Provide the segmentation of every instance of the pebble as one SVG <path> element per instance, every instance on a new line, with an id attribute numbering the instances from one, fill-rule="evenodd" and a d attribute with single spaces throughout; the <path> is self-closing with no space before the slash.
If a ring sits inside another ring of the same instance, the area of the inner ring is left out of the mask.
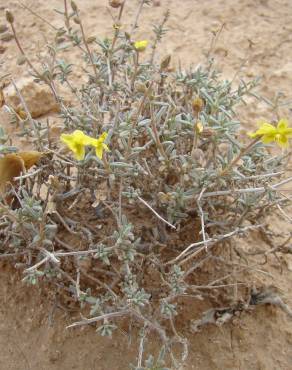
<path id="1" fill-rule="evenodd" d="M 0 54 L 4 54 L 5 50 L 6 52 L 7 47 L 1 44 L 0 45 Z"/>
<path id="2" fill-rule="evenodd" d="M 12 33 L 10 32 L 6 32 L 1 34 L 0 35 L 0 40 L 4 42 L 8 42 L 12 40 L 14 37 Z"/>
<path id="3" fill-rule="evenodd" d="M 8 31 L 8 29 L 7 25 L 3 24 L 0 24 L 0 34 L 4 33 L 4 32 Z"/>

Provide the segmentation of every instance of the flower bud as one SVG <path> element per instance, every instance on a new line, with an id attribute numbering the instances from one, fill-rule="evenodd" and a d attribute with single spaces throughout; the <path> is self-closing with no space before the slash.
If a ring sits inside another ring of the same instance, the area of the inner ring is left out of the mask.
<path id="1" fill-rule="evenodd" d="M 79 24 L 80 24 L 80 21 L 79 17 L 75 16 L 73 19 L 74 23 Z"/>
<path id="2" fill-rule="evenodd" d="M 96 41 L 96 36 L 89 36 L 86 41 L 87 41 L 88 44 L 92 43 Z"/>
<path id="3" fill-rule="evenodd" d="M 8 9 L 6 9 L 5 12 L 7 22 L 11 24 L 14 22 L 14 17 L 10 10 Z"/>
<path id="4" fill-rule="evenodd" d="M 194 98 L 192 102 L 192 107 L 195 113 L 199 113 L 203 108 L 204 104 L 204 101 L 198 96 Z"/>
<path id="5" fill-rule="evenodd" d="M 109 0 L 109 5 L 114 8 L 118 8 L 123 4 L 124 0 Z"/>
<path id="6" fill-rule="evenodd" d="M 23 111 L 20 107 L 17 111 L 18 116 L 22 119 L 20 120 L 26 120 L 27 118 L 27 114 L 24 110 Z"/>
<path id="7" fill-rule="evenodd" d="M 127 32 L 125 32 L 125 36 L 126 40 L 130 41 L 129 40 L 131 39 L 131 35 Z"/>
<path id="8" fill-rule="evenodd" d="M 163 71 L 167 69 L 169 66 L 171 59 L 171 55 L 167 55 L 167 56 L 163 58 L 160 65 L 160 69 Z"/>
<path id="9" fill-rule="evenodd" d="M 212 137 L 215 133 L 216 132 L 212 129 L 210 128 L 204 128 L 202 132 L 200 133 L 201 137 L 206 138 Z"/>
<path id="10" fill-rule="evenodd" d="M 71 3 L 71 7 L 74 12 L 77 12 L 78 10 L 78 8 L 75 2 L 72 0 Z"/>
<path id="11" fill-rule="evenodd" d="M 147 90 L 147 86 L 143 83 L 138 81 L 138 82 L 135 83 L 135 90 L 140 93 L 145 93 Z"/>
<path id="12" fill-rule="evenodd" d="M 200 149 L 198 148 L 194 148 L 191 153 L 191 157 L 193 160 L 194 161 L 202 167 L 204 167 L 206 164 L 206 160 L 204 152 Z"/>

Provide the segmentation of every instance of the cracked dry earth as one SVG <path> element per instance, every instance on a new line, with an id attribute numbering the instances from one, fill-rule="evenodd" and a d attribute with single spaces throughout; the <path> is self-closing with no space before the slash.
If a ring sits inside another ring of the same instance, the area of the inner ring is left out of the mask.
<path id="1" fill-rule="evenodd" d="M 174 66 L 181 62 L 184 66 L 200 63 L 209 48 L 212 35 L 224 22 L 224 27 L 213 51 L 217 66 L 221 69 L 224 77 L 233 78 L 262 76 L 260 92 L 270 99 L 280 90 L 287 102 L 292 100 L 292 0 L 160 0 L 153 6 L 147 6 L 142 14 L 143 24 L 137 31 L 137 39 L 151 30 L 152 24 L 158 22 L 165 10 L 169 7 L 171 14 L 168 26 L 169 31 L 159 51 L 160 55 L 172 54 Z M 99 337 L 93 328 L 72 331 L 64 330 L 65 326 L 72 322 L 72 315 L 61 307 L 56 307 L 54 300 L 38 287 L 28 288 L 21 281 L 21 274 L 2 262 L 0 268 L 0 370 L 127 370 L 129 363 L 136 363 L 136 344 L 127 329 L 118 331 L 112 340 Z M 292 370 L 292 321 L 281 309 L 269 306 L 260 306 L 251 312 L 246 313 L 220 328 L 209 325 L 197 334 L 189 333 L 190 351 L 185 369 L 216 370 Z M 0 24 L 5 24 L 3 10 L 8 6 L 14 13 L 21 40 L 28 53 L 33 58 L 45 42 L 53 36 L 52 28 L 26 10 L 21 8 L 17 0 L 0 0 Z M 292 256 L 284 255 L 280 261 L 271 256 L 268 264 L 261 267 L 266 274 L 258 275 L 256 284 L 272 287 L 281 294 L 288 305 L 292 306 Z M 111 32 L 111 18 L 106 8 L 107 0 L 84 0 L 78 1 L 88 36 L 95 35 L 101 38 Z M 7 41 L 0 40 L 0 75 L 10 72 L 16 81 L 27 77 L 26 67 L 17 64 L 18 53 L 13 40 Z M 272 119 L 273 113 L 263 102 L 252 102 L 238 110 L 245 127 L 251 128 L 259 118 Z M 61 25 L 61 20 L 52 9 L 63 6 L 61 0 L 22 0 L 55 26 Z M 284 221 L 280 215 L 275 214 L 267 220 L 272 231 L 288 233 L 292 226 Z M 242 248 L 270 248 L 255 232 L 246 239 L 238 241 Z M 138 0 L 128 0 L 126 10 L 126 29 L 133 18 Z M 4 115 L 0 115 L 1 123 L 8 131 L 13 132 Z M 290 112 L 286 105 L 281 113 L 289 117 Z M 154 339 L 149 344 L 149 349 L 157 347 Z M 192 307 L 191 303 L 186 309 L 191 316 Z"/>

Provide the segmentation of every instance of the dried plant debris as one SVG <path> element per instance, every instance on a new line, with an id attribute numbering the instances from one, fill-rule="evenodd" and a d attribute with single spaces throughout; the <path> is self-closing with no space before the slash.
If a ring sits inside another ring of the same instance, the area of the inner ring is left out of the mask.
<path id="1" fill-rule="evenodd" d="M 198 332 L 204 325 L 212 324 L 220 326 L 228 322 L 239 315 L 242 312 L 246 311 L 250 311 L 254 306 L 267 304 L 276 306 L 280 308 L 290 317 L 292 317 L 292 311 L 289 305 L 285 304 L 279 294 L 278 294 L 271 288 L 264 288 L 258 289 L 253 288 L 250 295 L 248 303 L 239 302 L 239 303 L 230 307 L 217 308 L 213 308 L 208 310 L 204 312 L 201 319 L 192 321 L 191 328 L 193 332 Z"/>
<path id="2" fill-rule="evenodd" d="M 292 309 L 285 303 L 283 301 L 279 294 L 274 291 L 274 289 L 270 288 L 260 290 L 254 289 L 253 290 L 251 294 L 250 305 L 263 305 L 268 304 L 272 305 L 277 306 L 283 310 L 288 316 L 292 318 Z"/>

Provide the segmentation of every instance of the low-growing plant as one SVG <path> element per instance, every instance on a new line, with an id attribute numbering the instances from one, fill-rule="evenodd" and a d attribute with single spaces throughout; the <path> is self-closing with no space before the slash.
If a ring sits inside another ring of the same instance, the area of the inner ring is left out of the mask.
<path id="1" fill-rule="evenodd" d="M 78 3 L 64 1 L 64 9 L 58 11 L 58 15 L 64 17 L 64 27 L 57 29 L 54 42 L 48 45 L 46 57 L 33 64 L 23 48 L 11 12 L 7 11 L 7 19 L 19 48 L 37 83 L 48 85 L 59 105 L 64 130 L 58 140 L 52 139 L 50 125 L 33 119 L 14 81 L 25 115 L 16 117 L 11 107 L 12 118 L 22 122 L 22 135 L 28 138 L 39 155 L 31 153 L 29 157 L 14 147 L 5 145 L 8 139 L 1 130 L 1 177 L 8 163 L 20 163 L 17 172 L 4 179 L 1 205 L 1 257 L 11 257 L 23 264 L 24 281 L 31 284 L 46 280 L 51 288 L 62 292 L 59 299 L 73 298 L 84 318 L 68 327 L 95 325 L 99 334 L 111 336 L 123 318 L 131 318 L 141 330 L 138 360 L 133 369 L 152 369 L 179 368 L 188 356 L 187 338 L 176 329 L 177 318 L 184 315 L 183 300 L 205 301 L 210 311 L 197 313 L 186 323 L 195 330 L 207 322 L 223 323 L 229 320 L 235 311 L 242 311 L 258 300 L 250 300 L 249 282 L 238 278 L 242 272 L 250 271 L 249 255 L 237 248 L 234 237 L 243 237 L 252 230 L 265 231 L 265 215 L 276 207 L 282 211 L 290 199 L 278 189 L 292 180 L 285 177 L 285 169 L 290 153 L 286 148 L 279 154 L 271 154 L 268 144 L 274 141 L 285 148 L 292 133 L 286 120 L 280 120 L 277 126 L 265 123 L 249 137 L 239 135 L 241 124 L 236 112 L 237 105 L 244 102 L 245 97 L 254 95 L 258 81 L 241 81 L 236 88 L 233 82 L 221 78 L 210 59 L 201 66 L 187 70 L 172 71 L 170 55 L 158 61 L 157 50 L 163 49 L 162 39 L 169 14 L 165 14 L 162 24 L 154 27 L 153 37 L 147 34 L 144 40 L 136 40 L 134 35 L 143 6 L 151 1 L 141 0 L 130 33 L 123 29 L 122 17 L 126 1 L 110 1 L 109 5 L 118 13 L 114 15 L 113 36 L 103 39 L 87 38 Z M 145 342 L 150 331 L 160 335 L 162 349 L 157 360 L 152 356 L 144 360 Z M 64 50 L 76 47 L 87 64 L 81 84 L 73 75 L 81 60 L 66 61 Z M 61 84 L 67 89 L 66 99 L 58 92 Z M 232 255 L 240 255 L 240 263 L 233 261 Z M 181 345 L 181 357 L 177 357 L 177 343 Z"/>

